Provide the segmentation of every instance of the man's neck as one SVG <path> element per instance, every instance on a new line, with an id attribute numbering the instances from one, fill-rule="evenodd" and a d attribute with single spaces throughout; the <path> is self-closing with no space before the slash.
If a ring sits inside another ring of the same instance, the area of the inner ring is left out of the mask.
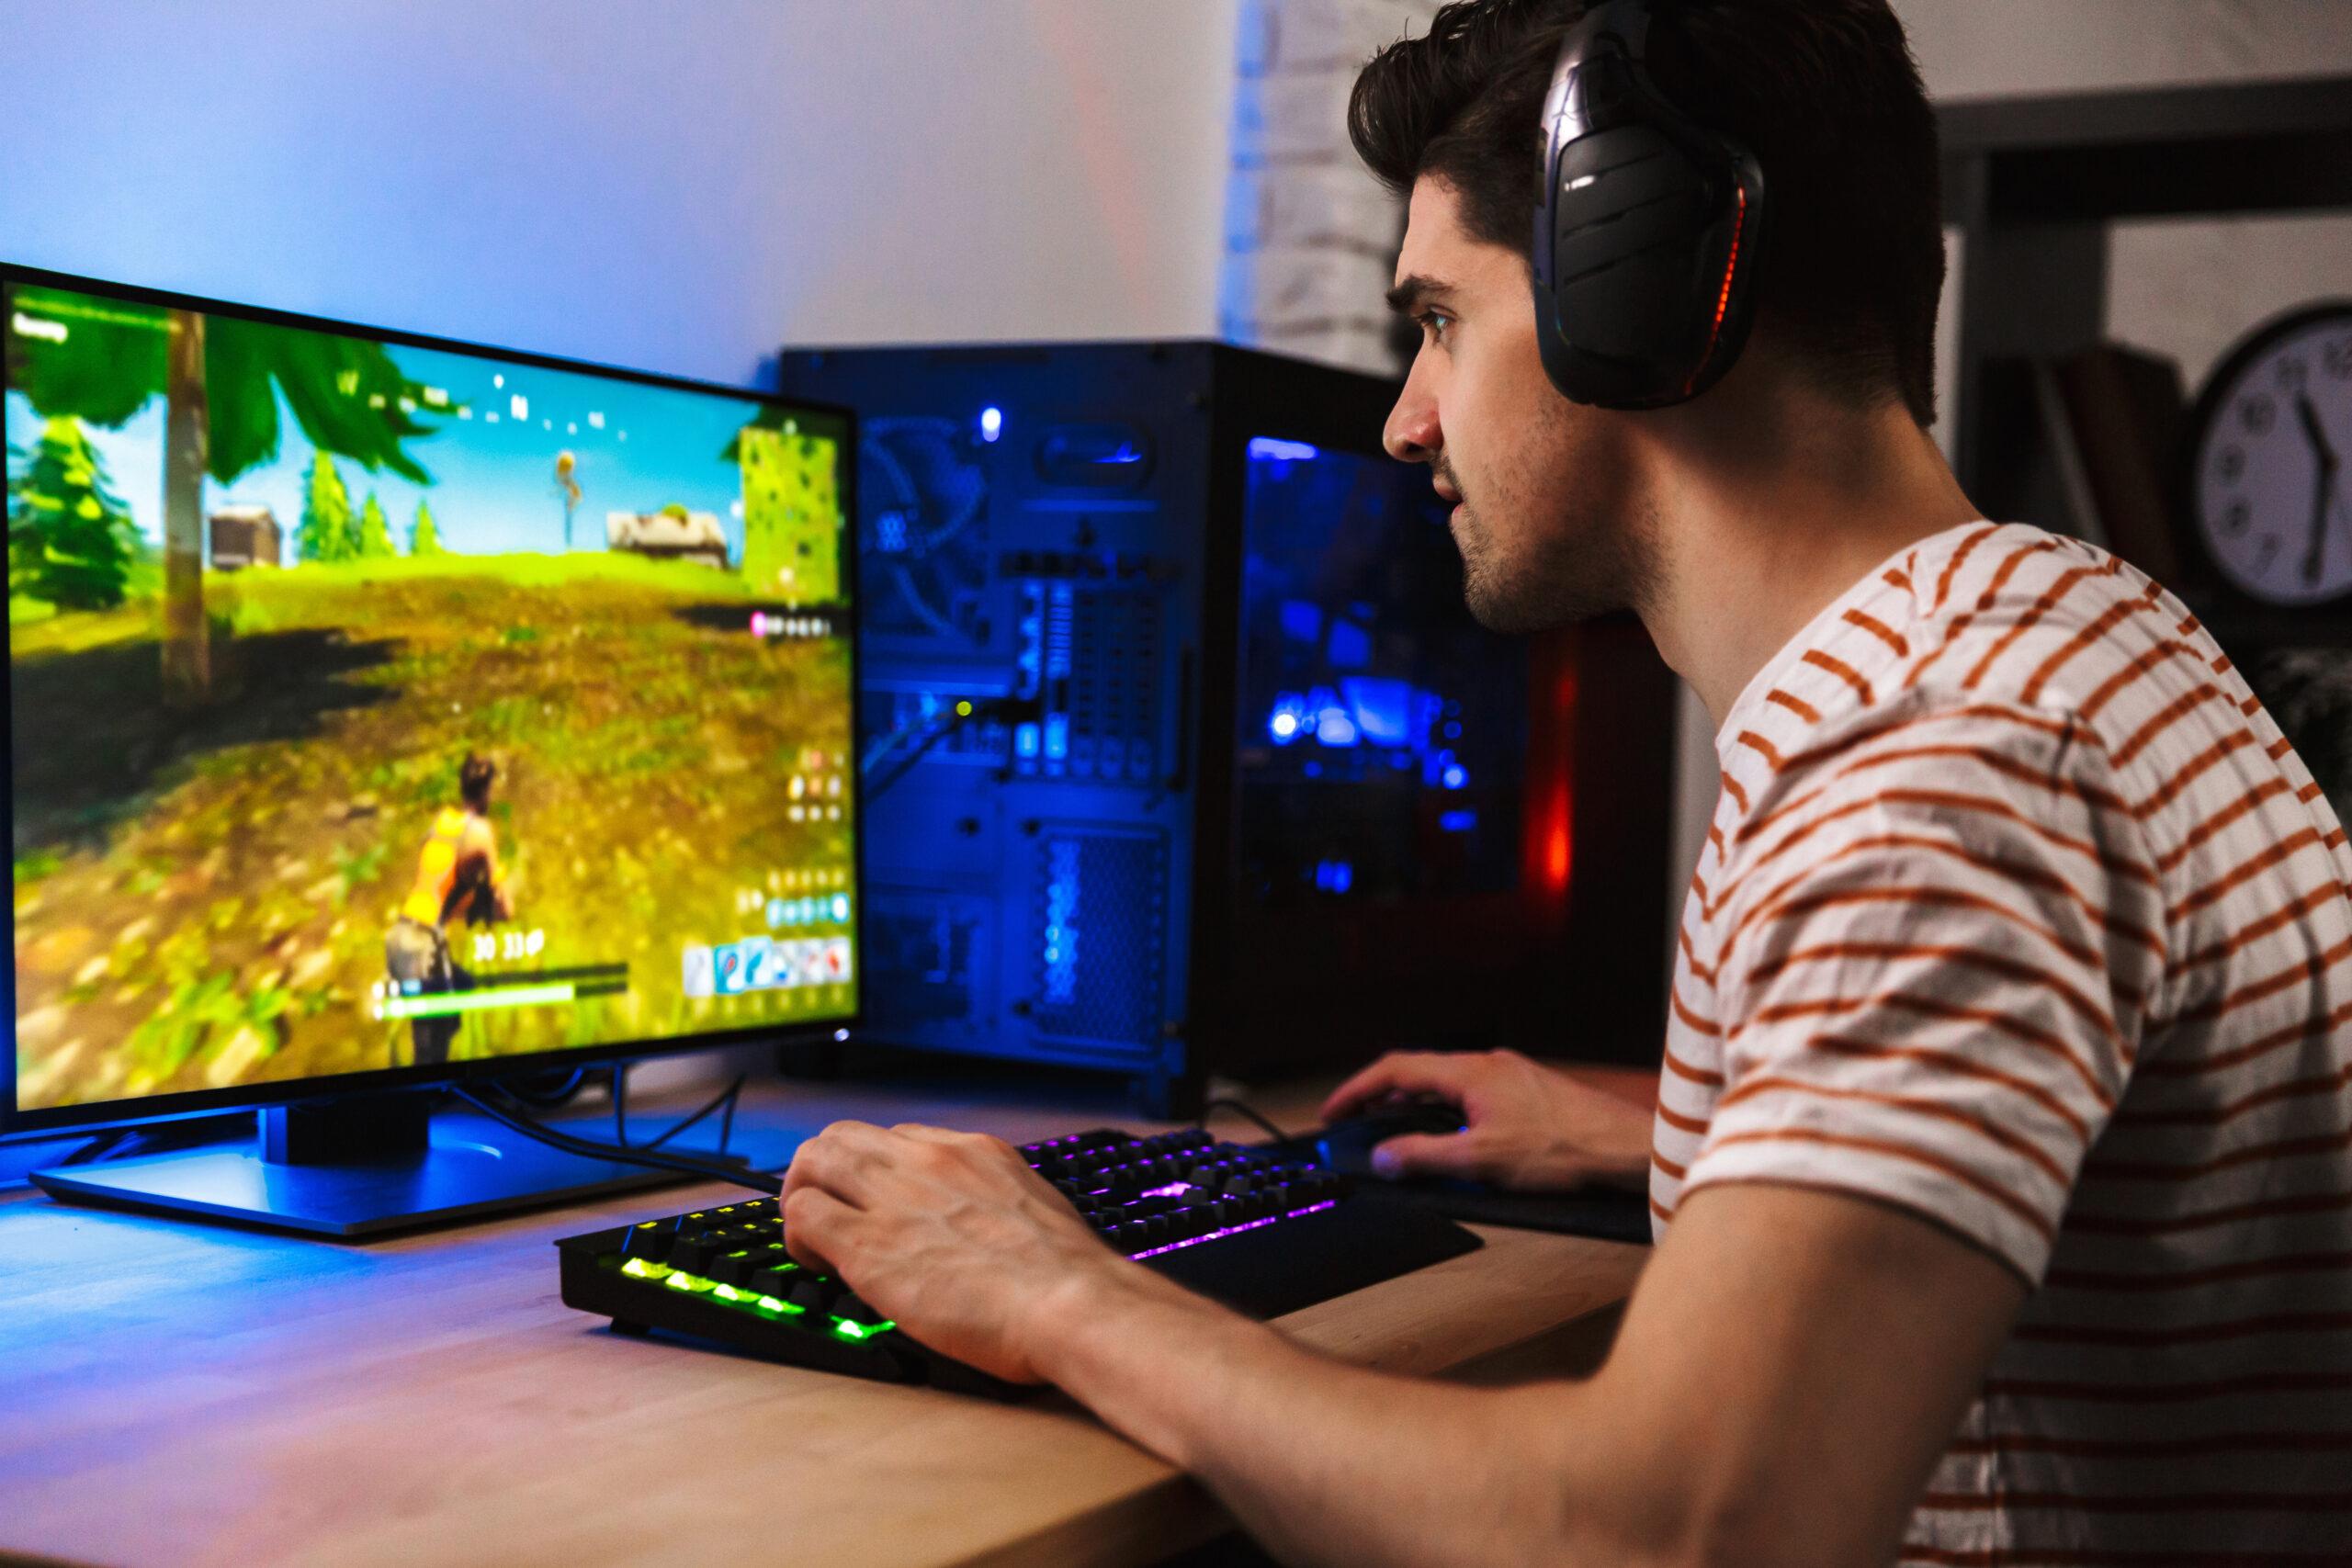
<path id="1" fill-rule="evenodd" d="M 1978 516 L 1932 442 L 1899 404 L 1861 412 L 1815 400 L 1782 399 L 1769 422 L 1777 434 L 1759 439 L 1764 418 L 1724 420 L 1719 408 L 1706 419 L 1660 423 L 1654 448 L 1659 570 L 1642 615 L 1667 662 L 1696 690 L 1718 727 L 1756 672 L 1813 618 L 1872 569 L 1908 545 Z"/>

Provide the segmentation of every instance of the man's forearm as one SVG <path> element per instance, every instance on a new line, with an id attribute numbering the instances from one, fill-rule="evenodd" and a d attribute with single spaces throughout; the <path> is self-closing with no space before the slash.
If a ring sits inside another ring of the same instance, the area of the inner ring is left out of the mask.
<path id="1" fill-rule="evenodd" d="M 1621 1490 L 1590 1474 L 1598 1445 L 1579 1441 L 1579 1454 L 1561 1455 L 1555 1435 L 1581 1430 L 1570 1409 L 1582 1391 L 1566 1383 L 1510 1390 L 1476 1390 L 1366 1371 L 1302 1349 L 1274 1332 L 1137 1270 L 1088 1285 L 1057 1303 L 1039 1369 L 1112 1426 L 1206 1483 L 1256 1537 L 1289 1561 L 1359 1564 L 1640 1562 L 1619 1520 L 1600 1517 Z M 1604 1507 L 1575 1508 L 1579 1493 Z"/>

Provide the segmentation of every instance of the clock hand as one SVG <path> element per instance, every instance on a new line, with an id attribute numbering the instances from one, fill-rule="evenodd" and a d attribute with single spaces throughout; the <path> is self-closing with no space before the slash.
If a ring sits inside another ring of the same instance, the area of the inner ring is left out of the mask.
<path id="1" fill-rule="evenodd" d="M 2317 469 L 2312 517 L 2301 570 L 2305 584 L 2315 586 L 2321 580 L 2327 519 L 2332 507 L 2338 460 L 2319 422 L 2315 407 L 2306 392 L 2297 392 L 2298 416 L 2315 455 Z"/>
<path id="2" fill-rule="evenodd" d="M 2298 392 L 2297 397 L 2297 410 L 2300 421 L 2316 457 L 2323 473 L 2332 477 L 2338 468 L 2338 457 L 2328 440 L 2318 417 L 2316 409 L 2307 392 Z"/>

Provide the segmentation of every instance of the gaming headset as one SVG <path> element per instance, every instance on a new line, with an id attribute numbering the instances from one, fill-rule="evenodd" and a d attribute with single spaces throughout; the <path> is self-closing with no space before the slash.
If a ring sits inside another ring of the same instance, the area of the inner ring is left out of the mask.
<path id="1" fill-rule="evenodd" d="M 1653 6 L 1645 0 L 1600 0 L 1586 10 L 1562 42 L 1544 104 L 1544 184 L 1533 236 L 1533 293 L 1542 359 L 1551 382 L 1571 400 L 1612 409 L 1661 409 L 1700 395 L 1730 369 L 1748 335 L 1766 211 L 1764 176 L 1754 156 L 1733 140 L 1693 122 L 1657 90 L 1645 63 Z"/>

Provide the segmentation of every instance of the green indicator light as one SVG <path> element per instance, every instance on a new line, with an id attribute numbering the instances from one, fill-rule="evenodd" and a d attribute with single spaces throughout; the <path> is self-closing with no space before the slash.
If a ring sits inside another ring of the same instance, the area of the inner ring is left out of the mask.
<path id="1" fill-rule="evenodd" d="M 789 1315 L 797 1315 L 804 1313 L 806 1309 L 797 1304 L 787 1303 L 773 1296 L 762 1296 L 756 1303 L 762 1310 Z"/>
<path id="2" fill-rule="evenodd" d="M 641 1258 L 630 1258 L 622 1265 L 621 1270 L 626 1276 L 651 1280 L 659 1280 L 670 1275 L 673 1271 L 668 1266 L 650 1262 Z"/>
<path id="3" fill-rule="evenodd" d="M 729 1285 L 722 1284 L 714 1285 L 712 1292 L 717 1299 L 733 1302 L 751 1299 Z"/>
<path id="4" fill-rule="evenodd" d="M 680 1272 L 673 1272 L 666 1281 L 669 1288 L 692 1293 L 709 1292 L 717 1288 L 716 1282 L 700 1277 Z"/>
<path id="5" fill-rule="evenodd" d="M 834 1318 L 834 1331 L 841 1337 L 855 1340 L 860 1340 L 878 1335 L 894 1327 L 895 1322 L 888 1321 L 869 1325 L 860 1325 L 842 1318 Z"/>
<path id="6" fill-rule="evenodd" d="M 741 1258 L 750 1256 L 748 1249 L 740 1249 L 724 1255 L 729 1258 Z"/>

